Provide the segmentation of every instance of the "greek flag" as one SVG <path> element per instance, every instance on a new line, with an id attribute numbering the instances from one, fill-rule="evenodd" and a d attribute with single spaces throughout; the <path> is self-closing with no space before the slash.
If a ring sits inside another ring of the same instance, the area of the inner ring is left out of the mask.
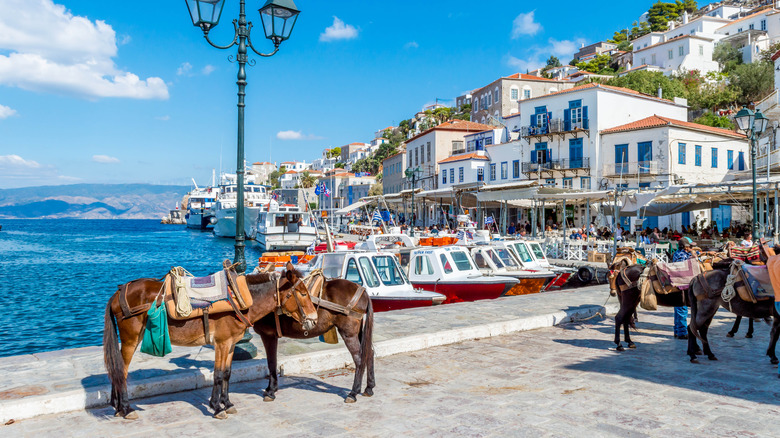
<path id="1" fill-rule="evenodd" d="M 488 225 L 493 224 L 494 222 L 494 218 L 491 216 L 485 218 L 485 224 Z"/>
<path id="2" fill-rule="evenodd" d="M 382 221 L 382 217 L 379 211 L 377 210 L 374 211 L 372 218 L 372 222 L 375 221 L 383 222 Z"/>
<path id="3" fill-rule="evenodd" d="M 312 255 L 314 254 L 315 246 L 315 242 L 311 242 L 313 243 L 306 249 L 306 254 L 308 255 Z"/>
<path id="4" fill-rule="evenodd" d="M 456 236 L 459 240 L 465 240 L 466 236 L 466 234 L 463 230 L 459 230 Z"/>
<path id="5" fill-rule="evenodd" d="M 322 194 L 323 192 L 325 196 L 329 197 L 331 193 L 330 189 L 323 183 L 322 186 Z"/>

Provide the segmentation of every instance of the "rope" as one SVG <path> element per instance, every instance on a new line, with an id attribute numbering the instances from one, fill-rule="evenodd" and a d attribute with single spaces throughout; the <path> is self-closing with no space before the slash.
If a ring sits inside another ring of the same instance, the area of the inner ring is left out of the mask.
<path id="1" fill-rule="evenodd" d="M 650 273 L 650 265 L 646 265 L 637 281 L 637 288 L 641 291 L 643 285 L 647 279 Z"/>
<path id="2" fill-rule="evenodd" d="M 192 312 L 192 308 L 189 296 L 188 296 L 184 277 L 181 273 L 191 274 L 182 268 L 174 268 L 170 270 L 173 277 L 176 293 L 176 308 L 177 314 L 183 317 L 188 317 Z"/>
<path id="3" fill-rule="evenodd" d="M 730 301 L 735 297 L 737 293 L 734 287 L 739 271 L 741 267 L 744 262 L 738 260 L 734 260 L 730 267 L 730 272 L 726 279 L 726 283 L 721 293 L 721 297 L 724 302 L 729 304 L 729 309 L 731 312 L 731 306 Z"/>
<path id="4" fill-rule="evenodd" d="M 570 322 L 582 322 L 587 321 L 594 318 L 598 316 L 601 316 L 602 318 L 606 318 L 606 315 L 602 314 L 601 311 L 597 311 L 596 313 L 588 317 L 584 318 L 571 318 Z M 608 294 L 607 299 L 601 307 L 604 308 L 612 296 Z"/>

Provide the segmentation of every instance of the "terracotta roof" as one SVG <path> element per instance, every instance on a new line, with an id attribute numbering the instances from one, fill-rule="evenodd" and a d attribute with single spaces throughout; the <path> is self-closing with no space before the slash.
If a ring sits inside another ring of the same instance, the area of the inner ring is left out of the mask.
<path id="1" fill-rule="evenodd" d="M 284 175 L 291 174 L 296 174 L 299 172 L 292 170 L 290 171 L 288 171 L 284 173 Z"/>
<path id="2" fill-rule="evenodd" d="M 509 76 L 503 77 L 503 79 L 514 79 L 531 80 L 540 81 L 557 82 L 561 82 L 558 80 L 545 78 L 528 74 L 516 73 Z"/>
<path id="3" fill-rule="evenodd" d="M 267 162 L 254 162 L 253 165 L 273 165 L 273 163 Z"/>
<path id="4" fill-rule="evenodd" d="M 492 126 L 464 120 L 454 119 L 443 123 L 435 127 L 429 129 L 407 140 L 409 142 L 433 131 L 438 130 L 460 131 L 471 132 L 479 132 L 494 129 Z"/>
<path id="5" fill-rule="evenodd" d="M 779 51 L 775 53 L 771 58 L 773 62 L 780 58 L 780 51 Z"/>
<path id="6" fill-rule="evenodd" d="M 733 21 L 724 25 L 719 28 L 720 29 L 724 27 L 730 26 L 734 24 L 739 23 L 748 19 L 753 18 L 759 15 L 761 15 L 770 11 L 772 7 L 773 6 L 770 5 L 759 8 L 756 12 L 749 15 Z"/>
<path id="7" fill-rule="evenodd" d="M 600 88 L 606 90 L 614 91 L 631 94 L 645 98 L 657 100 L 662 102 L 675 104 L 673 101 L 642 93 L 627 88 L 611 86 L 597 83 L 591 83 L 585 85 L 555 92 L 540 96 L 534 97 L 522 101 L 520 103 L 545 98 L 551 96 L 574 92 L 594 88 Z"/>
<path id="8" fill-rule="evenodd" d="M 713 127 L 705 125 L 658 116 L 658 114 L 641 120 L 608 129 L 601 131 L 602 134 L 606 134 L 653 128 L 657 127 L 668 126 L 678 127 L 692 129 L 742 139 L 746 138 L 745 135 L 726 129 Z"/>
<path id="9" fill-rule="evenodd" d="M 474 152 L 471 153 L 456 155 L 445 159 L 438 162 L 440 164 L 459 161 L 473 159 L 489 161 L 487 157 Z"/>

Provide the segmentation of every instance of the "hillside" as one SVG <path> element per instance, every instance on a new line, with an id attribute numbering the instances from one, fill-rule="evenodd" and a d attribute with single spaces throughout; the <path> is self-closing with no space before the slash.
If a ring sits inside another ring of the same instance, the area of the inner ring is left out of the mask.
<path id="1" fill-rule="evenodd" d="M 157 219 L 168 213 L 190 189 L 188 186 L 171 186 L 140 184 L 119 184 L 113 185 L 91 184 L 78 184 L 74 185 L 44 186 L 13 189 L 0 189 L 0 218 L 46 218 L 111 219 Z"/>

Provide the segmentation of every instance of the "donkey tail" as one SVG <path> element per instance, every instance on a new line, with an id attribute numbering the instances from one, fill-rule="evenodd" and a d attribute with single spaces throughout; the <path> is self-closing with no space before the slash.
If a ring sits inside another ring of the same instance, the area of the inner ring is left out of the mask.
<path id="1" fill-rule="evenodd" d="M 117 322 L 111 308 L 111 304 L 116 294 L 107 303 L 104 320 L 103 342 L 104 364 L 112 387 L 110 403 L 118 412 L 120 408 L 120 393 L 125 388 L 126 382 L 126 377 L 124 373 L 124 360 L 120 351 L 117 333 Z"/>
<path id="2" fill-rule="evenodd" d="M 371 356 L 373 353 L 373 336 L 374 316 L 372 304 L 370 297 L 367 292 L 363 291 L 368 301 L 366 311 L 366 313 L 362 330 L 360 344 L 361 368 L 365 369 Z"/>

